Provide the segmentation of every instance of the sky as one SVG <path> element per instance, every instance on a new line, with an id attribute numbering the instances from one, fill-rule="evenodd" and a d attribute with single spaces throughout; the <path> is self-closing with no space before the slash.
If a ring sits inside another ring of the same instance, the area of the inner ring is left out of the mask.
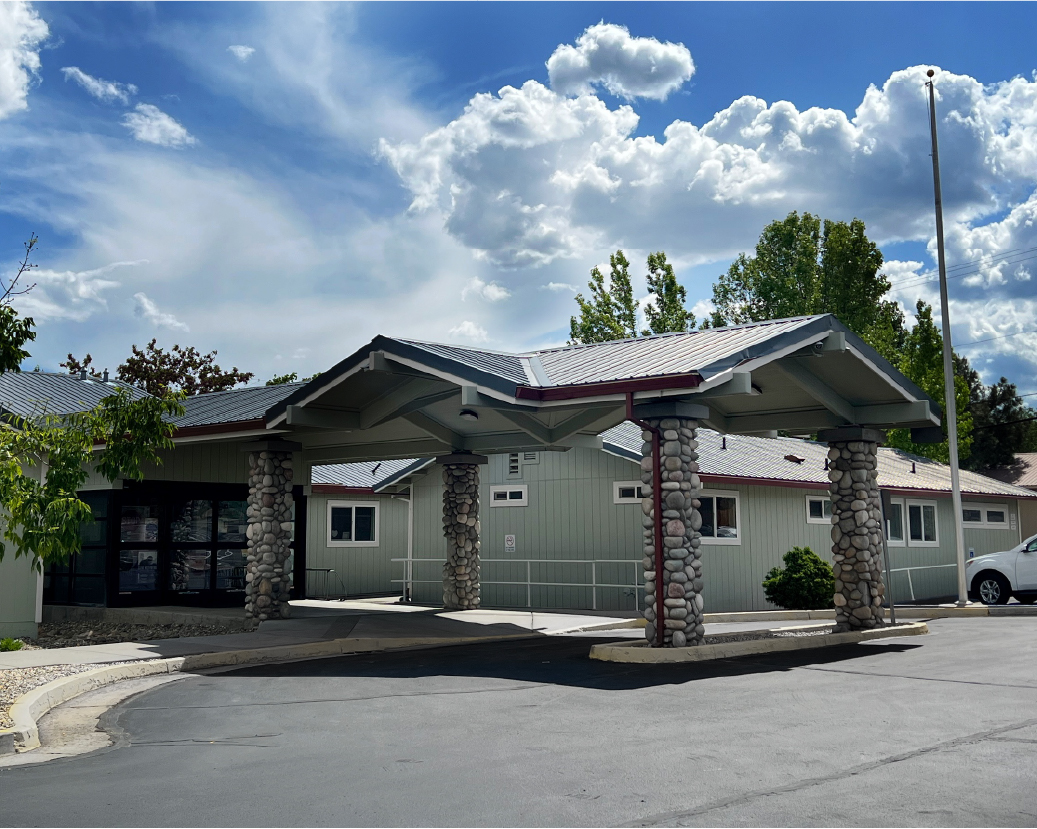
<path id="1" fill-rule="evenodd" d="M 1037 116 L 1037 5 L 1020 3 L 427 3 L 6 3 L 0 4 L 0 272 L 11 278 L 30 233 L 40 236 L 33 290 L 15 302 L 39 327 L 26 368 L 55 370 L 69 352 L 114 370 L 136 344 L 191 345 L 264 381 L 275 374 L 325 370 L 380 334 L 514 351 L 561 345 L 591 269 L 621 247 L 632 262 L 637 296 L 645 301 L 644 260 L 651 251 L 665 250 L 700 319 L 708 311 L 712 284 L 741 251 L 751 252 L 764 225 L 797 209 L 841 221 L 859 217 L 883 251 L 894 296 L 909 313 L 919 298 L 939 308 L 925 70 L 935 69 L 953 340 L 989 383 L 1006 374 L 1024 392 L 1037 391 Z"/>

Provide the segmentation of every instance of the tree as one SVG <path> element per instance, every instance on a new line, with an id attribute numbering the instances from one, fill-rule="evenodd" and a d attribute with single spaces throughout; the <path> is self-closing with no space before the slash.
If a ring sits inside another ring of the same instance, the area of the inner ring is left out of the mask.
<path id="1" fill-rule="evenodd" d="M 90 462 L 111 482 L 119 478 L 142 479 L 145 463 L 161 463 L 160 450 L 172 448 L 173 427 L 168 418 L 184 414 L 179 400 L 174 396 L 134 398 L 126 389 L 118 389 L 92 410 L 56 417 L 43 410 L 30 417 L 5 416 L 0 424 L 0 522 L 3 526 L 0 559 L 11 546 L 15 557 L 30 556 L 37 571 L 52 562 L 63 562 L 80 550 L 80 525 L 92 519 L 90 507 L 78 498 L 78 491 L 86 479 Z M 23 346 L 36 337 L 32 318 L 21 319 L 11 304 L 11 298 L 33 289 L 16 287 L 19 279 L 35 266 L 28 260 L 38 241 L 34 234 L 25 245 L 26 253 L 17 273 L 0 297 L 0 369 L 20 373 L 20 363 L 30 355 Z"/>
<path id="2" fill-rule="evenodd" d="M 269 387 L 278 385 L 294 383 L 300 380 L 296 371 L 282 375 L 276 375 L 264 384 Z M 321 375 L 321 371 L 310 376 L 302 378 L 301 382 L 308 382 Z"/>
<path id="3" fill-rule="evenodd" d="M 972 470 L 981 470 L 1011 465 L 1017 452 L 1027 451 L 1033 429 L 1034 411 L 1027 407 L 1014 384 L 1002 376 L 998 382 L 988 387 L 976 382 L 968 383 L 970 394 L 970 409 L 973 419 L 973 442 L 970 455 L 965 466 Z M 969 368 L 970 373 L 978 380 L 978 374 Z"/>
<path id="4" fill-rule="evenodd" d="M 654 302 L 646 304 L 645 313 L 649 328 L 641 333 L 645 335 L 687 331 L 695 326 L 695 316 L 686 309 L 686 290 L 677 280 L 672 267 L 667 261 L 665 252 L 650 253 L 647 260 L 648 273 L 647 280 L 649 293 L 655 296 Z"/>
<path id="5" fill-rule="evenodd" d="M 610 270 L 609 283 L 606 288 L 603 275 L 597 267 L 593 268 L 588 286 L 592 293 L 589 301 L 581 294 L 576 295 L 575 300 L 579 307 L 579 318 L 571 316 L 569 344 L 585 344 L 638 337 L 636 314 L 637 304 L 634 299 L 629 272 L 629 263 L 622 250 L 610 255 Z"/>
<path id="6" fill-rule="evenodd" d="M 794 211 L 784 219 L 775 221 L 765 227 L 755 248 L 755 256 L 740 255 L 713 287 L 713 310 L 706 324 L 713 327 L 805 315 L 832 313 L 888 359 L 894 359 L 903 343 L 904 319 L 897 303 L 884 299 L 891 285 L 880 271 L 883 261 L 882 252 L 866 236 L 864 223 L 855 217 L 850 223 L 825 220 L 806 212 L 801 215 Z"/>
<path id="7" fill-rule="evenodd" d="M 902 352 L 894 364 L 899 370 L 942 407 L 944 398 L 943 339 L 933 319 L 931 306 L 919 300 L 916 306 L 917 323 L 905 336 Z M 970 387 L 962 366 L 966 365 L 958 360 L 954 378 L 957 421 L 959 459 L 967 459 L 971 452 L 973 421 L 970 405 Z M 889 431 L 886 444 L 945 463 L 949 461 L 946 421 L 944 417 L 943 422 L 944 442 L 936 444 L 918 444 L 911 441 L 909 430 L 899 429 Z"/>
<path id="8" fill-rule="evenodd" d="M 767 574 L 762 584 L 766 598 L 769 602 L 785 609 L 798 610 L 828 609 L 833 607 L 835 581 L 831 566 L 808 547 L 795 547 L 783 555 L 784 567 L 774 567 Z"/>
<path id="9" fill-rule="evenodd" d="M 131 356 L 117 368 L 117 378 L 142 389 L 154 396 L 162 396 L 170 392 L 180 392 L 187 396 L 230 389 L 237 385 L 246 383 L 254 377 L 254 373 L 239 371 L 236 366 L 227 372 L 215 363 L 216 350 L 203 355 L 193 347 L 183 348 L 176 344 L 169 352 L 157 346 L 154 337 L 143 350 L 134 345 Z"/>

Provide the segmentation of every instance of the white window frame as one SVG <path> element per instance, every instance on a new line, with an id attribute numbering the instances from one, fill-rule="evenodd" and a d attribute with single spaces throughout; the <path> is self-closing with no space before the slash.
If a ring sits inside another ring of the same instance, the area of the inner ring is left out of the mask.
<path id="1" fill-rule="evenodd" d="M 906 545 L 910 547 L 940 547 L 939 516 L 939 510 L 937 502 L 917 499 L 905 499 L 904 518 L 904 532 Z M 912 539 L 910 529 L 910 509 L 913 505 L 922 509 L 923 531 L 924 533 L 924 507 L 929 506 L 933 508 L 934 514 L 934 528 L 936 536 L 934 541 L 916 540 Z"/>
<path id="2" fill-rule="evenodd" d="M 640 481 L 617 481 L 613 483 L 613 503 L 618 505 L 621 504 L 635 504 L 640 505 L 643 499 L 642 488 L 645 485 Z M 638 494 L 632 498 L 628 498 L 620 496 L 620 489 L 634 487 Z"/>
<path id="3" fill-rule="evenodd" d="M 721 496 L 735 499 L 736 521 L 736 528 L 737 536 L 733 538 L 722 538 L 701 536 L 700 540 L 702 544 L 721 546 L 740 546 L 742 542 L 742 534 L 743 526 L 741 512 L 741 504 L 740 493 L 736 491 L 704 490 L 692 496 L 700 499 L 706 497 L 716 498 Z M 714 503 L 714 521 L 716 513 L 715 501 Z"/>
<path id="4" fill-rule="evenodd" d="M 340 500 L 328 500 L 327 509 L 326 543 L 328 547 L 379 547 L 380 506 L 377 502 Z M 331 535 L 332 529 L 332 510 L 336 508 L 352 508 L 353 533 L 355 536 L 356 514 L 355 510 L 358 507 L 374 507 L 373 534 L 374 538 L 370 541 L 363 541 L 332 539 Z"/>
<path id="5" fill-rule="evenodd" d="M 894 539 L 889 536 L 887 527 L 883 528 L 886 534 L 887 545 L 893 547 L 903 547 L 907 546 L 908 529 L 907 522 L 907 509 L 903 498 L 890 498 L 891 505 L 896 505 L 900 507 L 901 515 L 901 527 L 902 537 L 899 539 Z M 884 521 L 888 519 L 884 515 Z"/>
<path id="6" fill-rule="evenodd" d="M 832 525 L 831 517 L 832 513 L 832 498 L 828 495 L 806 495 L 806 522 L 810 524 L 817 524 Z M 810 511 L 810 503 L 813 501 L 822 501 L 822 517 L 818 518 L 812 517 Z M 828 502 L 829 508 L 829 512 L 828 516 L 824 516 L 824 507 L 823 502 Z"/>
<path id="7" fill-rule="evenodd" d="M 1007 504 L 987 502 L 964 502 L 962 506 L 963 512 L 968 509 L 979 510 L 981 514 L 981 520 L 977 522 L 965 521 L 963 515 L 963 526 L 967 528 L 980 529 L 1012 530 L 1012 514 Z M 1002 511 L 1006 519 L 1002 522 L 990 522 L 988 515 L 989 511 Z"/>
<path id="8" fill-rule="evenodd" d="M 528 485 L 524 484 L 506 484 L 490 486 L 490 508 L 517 507 L 528 507 Z M 519 490 L 522 494 L 520 499 L 495 500 L 495 493 L 500 492 L 504 492 L 511 493 Z"/>

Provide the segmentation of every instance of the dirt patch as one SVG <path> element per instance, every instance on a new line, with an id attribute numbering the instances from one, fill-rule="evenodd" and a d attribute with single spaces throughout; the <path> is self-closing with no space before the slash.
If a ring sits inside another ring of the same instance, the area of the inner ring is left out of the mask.
<path id="1" fill-rule="evenodd" d="M 58 622 L 43 623 L 38 626 L 38 636 L 34 639 L 24 639 L 28 647 L 45 648 L 58 648 L 176 638 L 219 635 L 242 632 L 240 626 L 230 627 L 217 624 L 138 624 L 95 621 L 79 621 L 66 620 Z"/>

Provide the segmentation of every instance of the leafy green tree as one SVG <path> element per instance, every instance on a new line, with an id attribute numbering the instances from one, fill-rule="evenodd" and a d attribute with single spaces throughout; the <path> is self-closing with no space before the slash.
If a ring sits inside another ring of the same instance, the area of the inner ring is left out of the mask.
<path id="1" fill-rule="evenodd" d="M 169 352 L 157 346 L 154 337 L 143 350 L 132 345 L 132 355 L 116 369 L 118 379 L 142 389 L 155 396 L 162 396 L 170 392 L 180 392 L 187 396 L 231 389 L 237 385 L 246 383 L 254 377 L 254 373 L 239 371 L 236 366 L 227 372 L 215 363 L 216 350 L 203 355 L 193 347 L 183 348 L 176 344 Z"/>
<path id="2" fill-rule="evenodd" d="M 944 399 L 943 342 L 941 334 L 933 319 L 932 307 L 920 300 L 916 304 L 917 323 L 905 336 L 902 352 L 894 365 L 942 407 Z M 955 373 L 955 400 L 957 412 L 958 454 L 963 464 L 970 454 L 972 442 L 973 419 L 970 407 L 970 384 L 959 368 Z M 909 429 L 890 430 L 886 444 L 945 463 L 949 462 L 946 422 L 944 417 L 943 430 L 945 441 L 937 444 L 919 444 L 911 442 Z"/>
<path id="3" fill-rule="evenodd" d="M 791 610 L 831 609 L 834 605 L 834 578 L 831 566 L 808 547 L 795 547 L 783 555 L 784 567 L 774 567 L 768 572 L 763 584 L 766 599 L 777 606 Z"/>
<path id="4" fill-rule="evenodd" d="M 292 372 L 281 375 L 276 375 L 265 383 L 266 387 L 292 383 L 299 381 L 298 373 Z M 310 376 L 302 378 L 302 382 L 308 382 L 321 375 L 321 371 Z"/>
<path id="5" fill-rule="evenodd" d="M 850 223 L 825 220 L 806 212 L 801 215 L 794 211 L 784 219 L 772 222 L 762 232 L 753 256 L 740 255 L 713 287 L 713 311 L 705 325 L 713 327 L 804 315 L 831 313 L 888 359 L 894 358 L 903 342 L 904 318 L 895 301 L 884 299 L 891 285 L 880 271 L 883 261 L 882 253 L 866 235 L 864 223 L 855 217 Z"/>
<path id="6" fill-rule="evenodd" d="M 176 396 L 134 398 L 126 389 L 118 389 L 92 410 L 56 417 L 42 410 L 34 416 L 21 418 L 7 415 L 0 424 L 0 524 L 2 528 L 0 560 L 10 547 L 15 557 L 28 556 L 37 570 L 51 563 L 65 561 L 80 550 L 80 526 L 92 518 L 90 507 L 78 498 L 78 491 L 87 478 L 90 463 L 111 482 L 119 478 L 142 479 L 145 464 L 162 462 L 158 452 L 172 447 L 173 426 L 169 419 L 183 414 L 183 407 Z M 36 338 L 32 318 L 20 319 L 10 304 L 11 297 L 32 289 L 16 289 L 17 279 L 34 266 L 27 260 L 38 242 L 34 235 L 26 245 L 26 255 L 16 276 L 0 299 L 0 317 L 14 324 L 0 326 L 0 365 L 5 371 L 20 372 L 20 362 L 29 356 L 23 346 Z"/>
<path id="7" fill-rule="evenodd" d="M 695 327 L 695 316 L 686 309 L 686 290 L 677 280 L 672 266 L 668 263 L 664 252 L 650 253 L 647 260 L 648 273 L 647 278 L 648 290 L 654 297 L 654 302 L 645 305 L 645 315 L 649 327 L 641 333 L 646 335 L 686 331 Z"/>
<path id="8" fill-rule="evenodd" d="M 996 383 L 988 387 L 979 382 L 977 373 L 963 360 L 965 369 L 963 374 L 970 392 L 969 408 L 973 419 L 973 441 L 970 454 L 963 466 L 976 471 L 1012 465 L 1014 453 L 1029 451 L 1034 422 L 1034 411 L 1026 406 L 1015 385 L 1003 377 Z"/>
<path id="9" fill-rule="evenodd" d="M 629 263 L 622 250 L 610 255 L 610 271 L 609 282 L 606 287 L 604 276 L 596 266 L 591 272 L 591 278 L 588 284 L 591 294 L 589 301 L 581 294 L 577 294 L 575 299 L 579 307 L 579 317 L 570 317 L 570 344 L 583 344 L 637 337 L 637 303 L 634 299 L 629 272 Z"/>

